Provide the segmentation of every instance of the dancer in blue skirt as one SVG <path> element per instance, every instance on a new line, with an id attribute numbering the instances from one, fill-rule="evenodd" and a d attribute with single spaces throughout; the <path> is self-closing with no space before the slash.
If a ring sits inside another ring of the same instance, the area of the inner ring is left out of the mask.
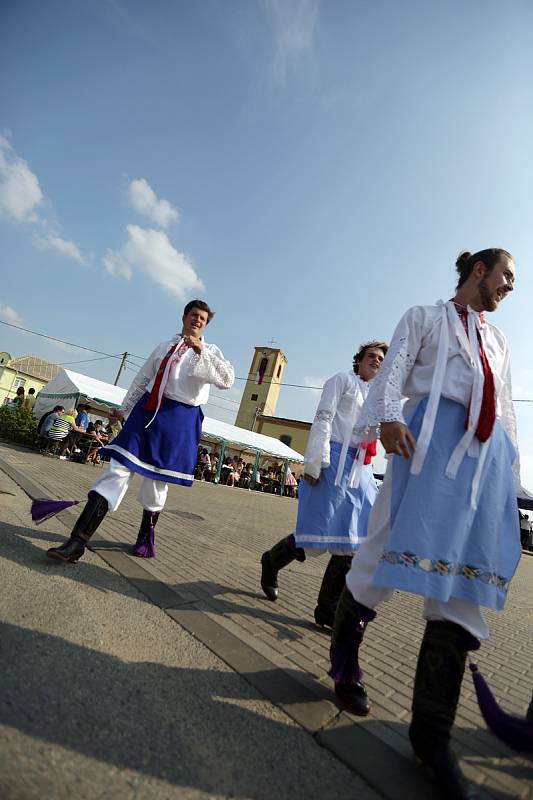
<path id="1" fill-rule="evenodd" d="M 261 586 L 267 598 L 274 602 L 278 596 L 278 571 L 295 560 L 304 561 L 307 554 L 318 555 L 328 551 L 331 556 L 323 577 L 314 616 L 318 625 L 332 627 L 336 607 L 353 554 L 366 534 L 368 518 L 377 493 L 377 487 L 372 473 L 371 458 L 375 453 L 375 440 L 358 449 L 352 433 L 370 386 L 388 349 L 385 342 L 372 341 L 361 346 L 353 361 L 353 372 L 339 373 L 326 380 L 311 429 L 304 460 L 304 480 L 300 482 L 297 520 L 294 533 L 279 542 L 262 556 Z"/>
<path id="2" fill-rule="evenodd" d="M 433 769 L 447 797 L 464 798 L 476 796 L 462 774 L 449 745 L 468 649 L 475 649 L 489 634 L 480 606 L 501 610 L 521 554 L 516 499 L 520 484 L 515 417 L 512 401 L 509 353 L 504 334 L 485 319 L 513 289 L 515 270 L 513 257 L 503 249 L 488 249 L 473 254 L 463 253 L 456 262 L 459 279 L 455 297 L 446 303 L 410 308 L 399 323 L 386 358 L 370 390 L 357 424 L 360 441 L 380 432 L 381 441 L 390 458 L 384 481 L 370 518 L 368 534 L 352 564 L 338 606 L 332 638 L 332 675 L 338 697 L 354 714 L 367 715 L 370 707 L 358 662 L 358 651 L 366 625 L 376 616 L 375 608 L 399 589 L 424 596 L 424 616 L 427 622 L 416 671 L 410 739 L 416 755 Z"/>
<path id="3" fill-rule="evenodd" d="M 204 342 L 203 330 L 215 314 L 203 300 L 194 300 L 185 305 L 182 332 L 156 348 L 139 371 L 123 401 L 122 411 L 127 420 L 119 434 L 99 454 L 111 456 L 110 466 L 89 492 L 88 501 L 73 530 L 70 539 L 62 546 L 48 550 L 47 556 L 74 563 L 83 555 L 86 544 L 108 511 L 117 511 L 134 473 L 144 476 L 138 497 L 143 510 L 142 521 L 133 554 L 143 557 L 153 557 L 155 551 L 153 539 L 155 525 L 166 500 L 169 483 L 192 486 L 203 417 L 201 406 L 208 401 L 210 383 L 221 389 L 228 389 L 234 384 L 234 370 L 217 346 Z"/>

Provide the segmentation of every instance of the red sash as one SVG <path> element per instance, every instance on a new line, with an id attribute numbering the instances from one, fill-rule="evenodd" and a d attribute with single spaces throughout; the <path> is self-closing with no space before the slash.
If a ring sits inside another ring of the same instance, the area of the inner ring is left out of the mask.
<path id="1" fill-rule="evenodd" d="M 170 349 L 162 361 L 158 370 L 154 384 L 147 400 L 144 405 L 144 409 L 153 411 L 157 409 L 159 394 L 161 385 L 167 364 L 177 350 L 178 361 L 189 346 L 182 340 L 180 338 Z"/>
<path id="2" fill-rule="evenodd" d="M 485 351 L 479 331 L 477 331 L 477 337 L 479 346 L 480 356 L 483 368 L 484 378 L 482 401 L 479 417 L 475 434 L 479 441 L 484 442 L 488 440 L 492 432 L 496 417 L 496 406 L 494 377 Z M 468 313 L 466 308 L 454 302 L 455 307 L 468 337 Z M 465 430 L 468 426 L 470 411 L 469 407 L 465 424 Z M 480 321 L 484 322 L 483 315 L 480 313 Z"/>

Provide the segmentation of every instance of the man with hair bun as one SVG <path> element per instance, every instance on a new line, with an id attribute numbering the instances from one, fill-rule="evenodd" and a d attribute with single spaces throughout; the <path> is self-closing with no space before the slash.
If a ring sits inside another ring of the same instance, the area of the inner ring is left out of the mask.
<path id="1" fill-rule="evenodd" d="M 328 551 L 331 555 L 322 582 L 314 615 L 318 625 L 332 627 L 335 611 L 353 555 L 367 531 L 367 520 L 377 492 L 377 487 L 372 473 L 371 458 L 375 453 L 375 442 L 368 442 L 358 449 L 353 436 L 353 429 L 371 383 L 378 371 L 388 349 L 387 343 L 380 341 L 370 341 L 360 347 L 353 360 L 353 372 L 339 372 L 325 382 L 311 430 L 304 459 L 304 479 L 300 482 L 297 521 L 294 533 L 279 542 L 261 557 L 261 586 L 267 598 L 274 602 L 278 597 L 278 571 L 296 559 L 303 562 L 307 554 L 318 555 Z"/>
<path id="2" fill-rule="evenodd" d="M 515 261 L 507 250 L 489 249 L 460 255 L 456 263 L 459 278 L 454 298 L 436 305 L 409 308 L 397 326 L 386 357 L 357 421 L 357 437 L 361 442 L 378 434 L 387 453 L 391 454 L 383 485 L 370 517 L 368 534 L 351 566 L 337 609 L 332 637 L 331 655 L 336 694 L 350 711 L 363 716 L 371 710 L 357 659 L 366 626 L 376 615 L 376 607 L 399 589 L 423 596 L 426 625 L 417 664 L 409 735 L 416 757 L 432 769 L 447 798 L 470 798 L 478 796 L 464 777 L 449 744 L 460 692 L 468 650 L 477 649 L 490 632 L 479 607 L 501 610 L 520 557 L 520 543 L 516 499 L 520 483 L 515 414 L 512 402 L 509 352 L 504 334 L 484 317 L 485 312 L 493 312 L 514 288 Z"/>
<path id="3" fill-rule="evenodd" d="M 234 384 L 234 370 L 217 346 L 204 342 L 203 331 L 215 314 L 203 300 L 193 300 L 186 305 L 183 312 L 181 333 L 157 346 L 135 377 L 124 399 L 119 417 L 127 419 L 124 426 L 115 438 L 98 452 L 111 458 L 109 467 L 88 493 L 88 501 L 76 523 L 69 539 L 64 545 L 48 549 L 47 556 L 64 561 L 75 562 L 83 555 L 87 543 L 107 513 L 118 509 L 134 473 L 144 476 L 138 497 L 144 512 L 133 555 L 152 558 L 155 554 L 154 529 L 160 512 L 164 507 L 170 483 L 186 486 L 192 485 L 203 418 L 201 406 L 208 401 L 210 383 L 221 389 L 228 389 Z"/>

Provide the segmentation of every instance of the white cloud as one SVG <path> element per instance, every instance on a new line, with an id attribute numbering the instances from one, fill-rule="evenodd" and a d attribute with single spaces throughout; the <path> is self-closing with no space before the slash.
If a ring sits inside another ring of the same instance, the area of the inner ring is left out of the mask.
<path id="1" fill-rule="evenodd" d="M 121 251 L 115 251 L 108 249 L 103 258 L 103 262 L 106 269 L 111 275 L 125 278 L 129 280 L 132 276 L 133 272 L 131 267 L 124 256 Z"/>
<path id="2" fill-rule="evenodd" d="M 204 290 L 203 284 L 185 255 L 174 248 L 166 233 L 153 229 L 145 229 L 135 225 L 127 225 L 128 241 L 119 251 L 108 250 L 104 257 L 104 265 L 110 274 L 121 276 L 129 279 L 136 268 L 142 271 L 154 282 L 180 299 L 186 298 L 191 292 Z"/>
<path id="3" fill-rule="evenodd" d="M 262 0 L 262 5 L 273 31 L 275 39 L 275 51 L 273 65 L 274 76 L 279 83 L 285 85 L 287 72 L 290 65 L 295 63 L 307 52 L 312 51 L 313 41 L 313 36 L 319 8 L 319 0 Z"/>
<path id="4" fill-rule="evenodd" d="M 50 341 L 49 344 L 50 347 L 56 348 L 61 351 L 69 354 L 80 353 L 80 348 L 70 345 L 64 342 L 56 341 Z M 81 358 L 85 357 L 82 354 Z"/>
<path id="5" fill-rule="evenodd" d="M 24 322 L 23 318 L 19 315 L 17 311 L 8 305 L 0 305 L 0 317 L 6 322 L 16 325 L 23 326 Z"/>
<path id="6" fill-rule="evenodd" d="M 138 213 L 148 218 L 153 222 L 161 227 L 166 228 L 172 223 L 178 221 L 179 215 L 177 209 L 164 199 L 158 199 L 152 188 L 144 178 L 131 181 L 128 190 L 128 194 L 131 205 Z"/>
<path id="7" fill-rule="evenodd" d="M 326 379 L 320 377 L 312 376 L 305 376 L 302 383 L 310 389 L 310 394 L 318 398 L 321 395 L 322 389 L 316 387 L 322 387 L 324 384 Z"/>
<path id="8" fill-rule="evenodd" d="M 34 233 L 32 240 L 34 244 L 37 248 L 42 250 L 49 249 L 55 250 L 61 254 L 71 258 L 82 264 L 86 264 L 86 260 L 75 243 L 64 239 L 53 233 L 49 233 L 44 236 Z"/>
<path id="9" fill-rule="evenodd" d="M 44 198 L 37 176 L 31 171 L 26 161 L 18 156 L 8 140 L 0 135 L 0 215 L 20 223 L 30 223 L 38 221 L 38 216 L 34 209 L 43 202 Z"/>

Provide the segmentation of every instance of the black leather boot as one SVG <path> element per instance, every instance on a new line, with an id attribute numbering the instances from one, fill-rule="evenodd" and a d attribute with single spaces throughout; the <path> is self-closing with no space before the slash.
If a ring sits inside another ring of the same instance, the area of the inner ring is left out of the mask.
<path id="1" fill-rule="evenodd" d="M 448 621 L 428 621 L 419 653 L 415 680 L 412 709 L 413 713 L 409 735 L 416 757 L 431 768 L 439 785 L 442 797 L 457 800 L 471 800 L 478 797 L 473 785 L 466 779 L 450 746 L 450 734 L 455 718 L 465 667 L 467 651 L 480 645 L 478 641 L 459 625 Z"/>
<path id="2" fill-rule="evenodd" d="M 90 491 L 88 495 L 88 500 L 72 531 L 70 538 L 64 545 L 56 548 L 52 548 L 47 551 L 47 556 L 60 560 L 70 562 L 75 562 L 85 553 L 85 545 L 94 533 L 104 518 L 108 511 L 108 503 L 106 499 L 95 491 Z"/>
<path id="3" fill-rule="evenodd" d="M 345 584 L 345 579 L 350 567 L 352 559 L 351 555 L 343 556 L 337 555 L 333 555 L 330 559 L 325 571 L 322 581 L 317 601 L 317 605 L 314 612 L 315 622 L 320 626 L 333 628 L 335 613 L 339 600 L 341 594 Z"/>
<path id="4" fill-rule="evenodd" d="M 345 585 L 341 594 L 335 615 L 330 649 L 331 667 L 329 674 L 335 682 L 335 692 L 344 707 L 350 712 L 360 716 L 365 716 L 369 713 L 371 706 L 365 687 L 361 680 L 364 675 L 359 665 L 358 657 L 359 649 L 367 624 L 375 618 L 377 612 L 357 602 Z"/>
<path id="5" fill-rule="evenodd" d="M 154 529 L 159 517 L 159 512 L 151 512 L 144 509 L 140 528 L 137 537 L 136 543 L 132 549 L 132 554 L 138 557 L 151 558 L 156 556 Z"/>
<path id="6" fill-rule="evenodd" d="M 301 548 L 295 547 L 295 542 L 293 534 L 283 539 L 262 555 L 261 560 L 261 586 L 267 598 L 272 601 L 276 601 L 278 597 L 278 586 L 277 577 L 279 570 L 290 564 L 294 559 L 303 562 L 305 559 L 305 551 Z"/>

